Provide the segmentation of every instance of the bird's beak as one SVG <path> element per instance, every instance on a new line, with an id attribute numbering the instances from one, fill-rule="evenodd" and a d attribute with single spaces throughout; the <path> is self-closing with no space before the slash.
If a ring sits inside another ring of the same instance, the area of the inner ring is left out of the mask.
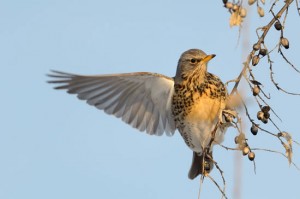
<path id="1" fill-rule="evenodd" d="M 202 61 L 205 63 L 206 63 L 212 59 L 217 55 L 214 54 L 210 54 L 212 55 L 206 55 L 208 56 L 204 57 Z"/>

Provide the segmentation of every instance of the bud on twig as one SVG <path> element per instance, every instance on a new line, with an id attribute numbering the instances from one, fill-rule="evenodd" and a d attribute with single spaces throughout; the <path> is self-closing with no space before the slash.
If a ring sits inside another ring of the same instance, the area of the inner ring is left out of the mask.
<path id="1" fill-rule="evenodd" d="M 234 140 L 236 145 L 237 144 L 239 143 L 239 136 L 236 136 Z"/>
<path id="2" fill-rule="evenodd" d="M 255 3 L 257 1 L 255 0 L 248 0 L 248 4 L 251 5 Z"/>
<path id="3" fill-rule="evenodd" d="M 252 131 L 250 132 L 254 135 L 257 135 L 258 131 L 258 126 L 257 125 L 253 123 L 250 130 Z"/>
<path id="4" fill-rule="evenodd" d="M 257 11 L 260 17 L 264 17 L 264 12 L 263 8 L 262 8 L 258 6 L 257 9 Z"/>
<path id="5" fill-rule="evenodd" d="M 239 11 L 239 15 L 243 18 L 245 18 L 247 14 L 247 10 L 245 8 L 241 8 Z"/>
<path id="6" fill-rule="evenodd" d="M 250 148 L 247 146 L 246 145 L 243 149 L 243 154 L 244 156 L 248 154 L 250 152 Z"/>
<path id="7" fill-rule="evenodd" d="M 253 161 L 255 158 L 255 153 L 254 152 L 250 152 L 249 154 L 248 152 L 248 157 L 250 161 Z"/>
<path id="8" fill-rule="evenodd" d="M 281 45 L 286 49 L 290 48 L 289 47 L 289 42 L 287 38 L 282 37 L 281 40 Z"/>
<path id="9" fill-rule="evenodd" d="M 270 113 L 269 112 L 265 112 L 264 114 L 264 118 L 267 119 L 271 118 L 270 117 Z"/>
<path id="10" fill-rule="evenodd" d="M 258 64 L 260 59 L 258 55 L 254 55 L 256 56 L 253 56 L 252 61 L 252 65 L 255 66 Z"/>
<path id="11" fill-rule="evenodd" d="M 264 119 L 264 113 L 261 111 L 260 110 L 257 114 L 257 119 L 260 120 Z"/>
<path id="12" fill-rule="evenodd" d="M 263 106 L 261 109 L 263 113 L 268 113 L 270 110 L 271 109 L 270 106 Z"/>
<path id="13" fill-rule="evenodd" d="M 265 56 L 267 54 L 267 50 L 266 49 L 262 49 L 262 47 L 259 51 L 259 54 L 263 56 Z"/>
<path id="14" fill-rule="evenodd" d="M 263 117 L 261 121 L 265 124 L 269 123 L 268 122 L 268 119 L 264 117 Z"/>
<path id="15" fill-rule="evenodd" d="M 253 50 L 257 51 L 257 49 L 258 51 L 261 47 L 260 43 L 257 43 L 253 45 Z"/>
<path id="16" fill-rule="evenodd" d="M 274 24 L 275 29 L 277 30 L 281 30 L 282 28 L 282 26 L 280 22 L 279 21 L 275 21 L 277 22 Z"/>
<path id="17" fill-rule="evenodd" d="M 253 96 L 257 96 L 259 94 L 260 90 L 260 89 L 256 84 L 253 88 L 252 93 L 253 91 Z"/>

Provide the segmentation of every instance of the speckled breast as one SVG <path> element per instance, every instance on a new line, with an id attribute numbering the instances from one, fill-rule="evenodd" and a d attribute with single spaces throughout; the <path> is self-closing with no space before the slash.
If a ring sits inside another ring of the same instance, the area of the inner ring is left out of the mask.
<path id="1" fill-rule="evenodd" d="M 211 137 L 211 133 L 219 119 L 221 112 L 225 109 L 226 103 L 227 92 L 226 88 L 219 78 L 209 73 L 208 72 L 202 83 L 196 83 L 200 81 L 185 80 L 180 84 L 175 84 L 175 90 L 172 105 L 172 110 L 176 125 L 184 140 L 191 149 L 196 152 L 201 152 L 203 148 L 205 148 L 209 142 Z M 223 133 L 219 129 L 216 134 L 215 141 L 220 143 L 223 139 Z"/>

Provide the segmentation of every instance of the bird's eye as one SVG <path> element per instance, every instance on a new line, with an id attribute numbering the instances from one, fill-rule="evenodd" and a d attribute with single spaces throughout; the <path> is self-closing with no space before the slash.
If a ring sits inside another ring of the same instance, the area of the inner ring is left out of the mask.
<path id="1" fill-rule="evenodd" d="M 197 60 L 193 58 L 189 61 L 192 63 L 196 63 L 197 61 Z"/>

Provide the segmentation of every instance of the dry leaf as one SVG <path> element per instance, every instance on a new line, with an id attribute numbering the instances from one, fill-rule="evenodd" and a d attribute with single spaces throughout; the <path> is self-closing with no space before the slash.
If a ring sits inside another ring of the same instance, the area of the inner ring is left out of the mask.
<path id="1" fill-rule="evenodd" d="M 237 137 L 236 135 L 235 141 L 238 146 L 238 149 L 243 150 L 246 145 L 245 144 L 245 140 L 246 138 L 244 133 L 240 133 Z"/>
<path id="2" fill-rule="evenodd" d="M 289 164 L 291 164 L 292 160 L 292 154 L 293 156 L 292 150 L 293 149 L 288 146 L 290 145 L 284 144 L 283 145 L 286 151 L 286 155 L 288 159 Z"/>
<path id="3" fill-rule="evenodd" d="M 292 147 L 292 142 L 293 142 L 292 138 L 290 134 L 286 132 L 280 132 L 279 134 L 278 132 L 278 137 L 282 137 L 287 141 L 287 145 L 286 143 L 282 143 L 286 151 L 286 155 L 288 159 L 290 165 L 292 161 L 292 154 L 293 156 Z"/>
<path id="4" fill-rule="evenodd" d="M 239 11 L 237 9 L 234 13 L 233 11 L 230 18 L 230 27 L 237 26 L 241 26 L 242 22 L 243 22 L 243 18 L 239 15 Z"/>

